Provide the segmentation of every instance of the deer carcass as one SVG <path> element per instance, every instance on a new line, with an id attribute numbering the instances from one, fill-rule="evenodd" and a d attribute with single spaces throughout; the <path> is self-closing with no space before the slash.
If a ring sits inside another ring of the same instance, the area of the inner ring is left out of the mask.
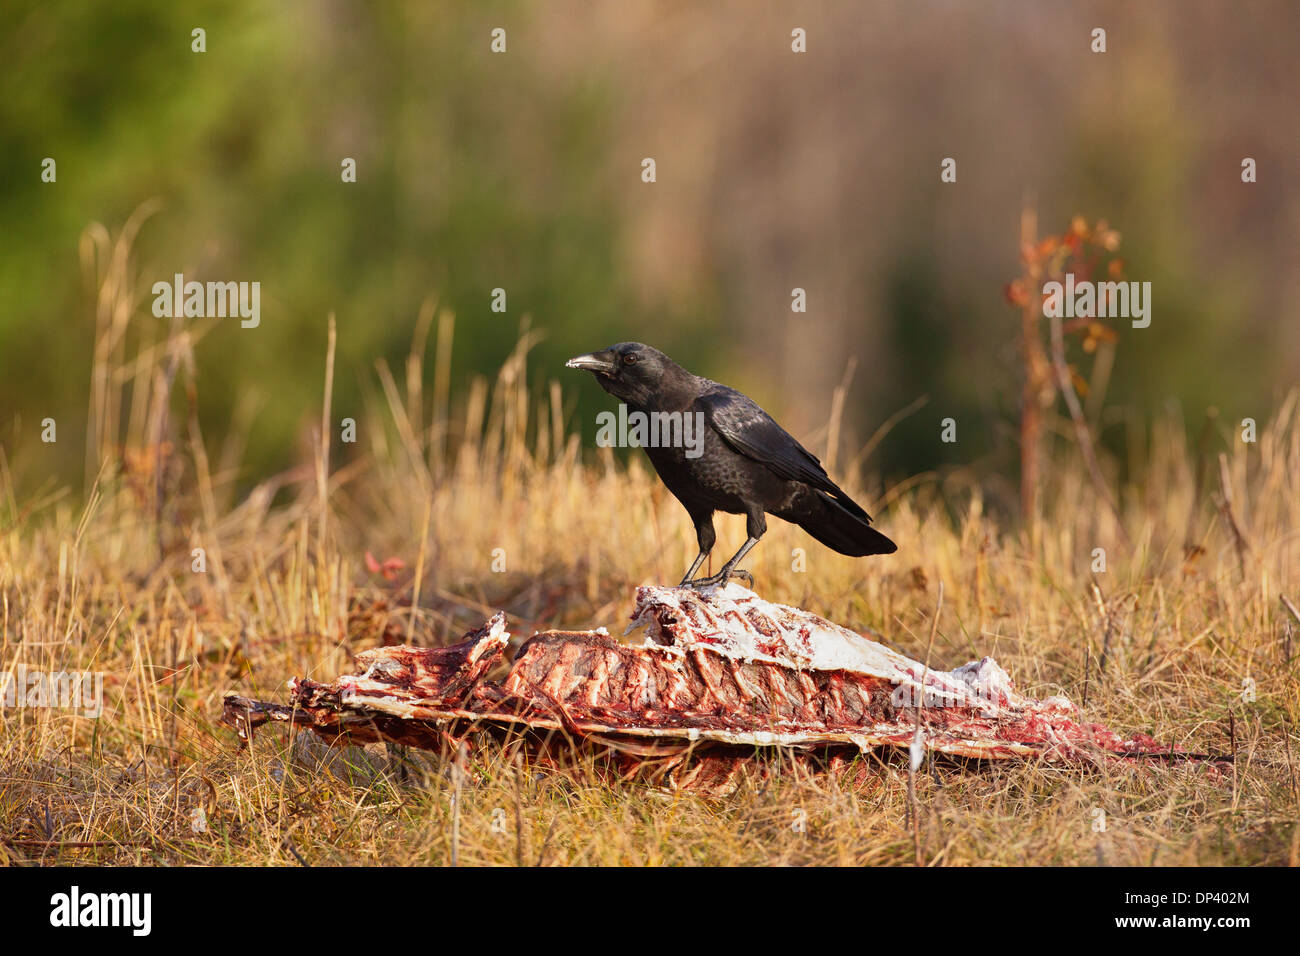
<path id="1" fill-rule="evenodd" d="M 1006 672 L 990 657 L 946 671 L 936 670 L 810 612 L 766 601 L 734 582 L 710 591 L 662 587 L 640 587 L 630 629 L 645 628 L 642 644 L 624 644 L 602 630 L 539 632 L 522 644 L 500 680 L 487 679 L 504 658 L 511 640 L 501 613 L 447 648 L 379 647 L 356 655 L 357 672 L 326 685 L 300 678 L 290 681 L 289 704 L 274 704 L 228 695 L 224 715 L 245 736 L 265 721 L 292 722 L 340 743 L 389 742 L 439 750 L 480 730 L 525 739 L 535 754 L 554 760 L 566 750 L 596 749 L 625 771 L 648 769 L 671 785 L 716 784 L 769 750 L 806 765 L 843 767 L 876 748 L 921 748 L 958 757 L 994 760 L 1025 758 L 1062 762 L 1179 754 L 1142 734 L 1127 739 L 1097 724 L 1082 722 L 1075 707 L 1061 695 L 1036 700 L 1018 694 Z"/>

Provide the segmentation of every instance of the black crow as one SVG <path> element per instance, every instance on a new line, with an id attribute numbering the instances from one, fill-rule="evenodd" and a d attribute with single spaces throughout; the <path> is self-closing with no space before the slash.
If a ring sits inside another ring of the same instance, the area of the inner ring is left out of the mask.
<path id="1" fill-rule="evenodd" d="M 746 574 L 735 567 L 766 532 L 765 512 L 799 525 L 820 542 L 842 554 L 853 556 L 894 553 L 896 543 L 870 526 L 870 516 L 830 479 L 818 460 L 748 397 L 729 387 L 689 373 L 657 349 L 638 343 L 622 343 L 568 360 L 566 366 L 592 371 L 601 387 L 641 415 L 643 447 L 663 482 L 688 511 L 696 531 L 700 551 L 681 584 L 702 588 L 725 582 L 733 574 Z M 715 544 L 714 511 L 746 515 L 748 539 L 718 573 L 708 578 L 693 578 Z"/>

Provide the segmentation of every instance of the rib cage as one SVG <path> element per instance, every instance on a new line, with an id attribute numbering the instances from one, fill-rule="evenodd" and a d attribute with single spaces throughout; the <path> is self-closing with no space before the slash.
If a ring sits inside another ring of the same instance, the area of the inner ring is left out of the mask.
<path id="1" fill-rule="evenodd" d="M 379 647 L 357 655 L 358 673 L 326 685 L 303 679 L 291 680 L 289 706 L 227 695 L 224 716 L 245 736 L 265 721 L 293 722 L 339 743 L 385 741 L 438 750 L 476 730 L 546 738 L 543 750 L 554 756 L 558 731 L 569 749 L 596 747 L 615 756 L 621 771 L 666 754 L 681 758 L 659 767 L 670 783 L 728 778 L 767 748 L 792 748 L 803 759 L 836 766 L 859 753 L 883 747 L 907 748 L 917 739 L 929 751 L 980 759 L 1034 758 L 1058 762 L 1079 762 L 1130 756 L 1184 756 L 1142 734 L 1126 739 L 1100 725 L 1080 722 L 1076 709 L 1063 697 L 1034 700 L 1017 694 L 1007 674 L 990 658 L 940 672 L 809 612 L 764 601 L 751 591 L 731 584 L 705 593 L 680 588 L 640 587 L 630 629 L 645 627 L 643 644 L 622 644 L 604 631 L 546 631 L 524 642 L 500 683 L 484 679 L 504 657 L 510 639 L 501 612 L 449 648 Z"/>

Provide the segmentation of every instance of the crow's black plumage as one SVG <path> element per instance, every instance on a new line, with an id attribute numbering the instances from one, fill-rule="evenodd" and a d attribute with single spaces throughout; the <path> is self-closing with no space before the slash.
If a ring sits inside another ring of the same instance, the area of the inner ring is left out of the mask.
<path id="1" fill-rule="evenodd" d="M 703 424 L 697 447 L 678 440 L 666 446 L 644 448 L 661 479 L 689 512 L 697 534 L 699 554 L 681 583 L 702 586 L 725 582 L 766 530 L 765 512 L 797 524 L 824 545 L 850 556 L 894 553 L 896 544 L 871 526 L 868 514 L 830 479 L 818 460 L 748 397 L 729 387 L 689 373 L 657 349 L 638 343 L 622 343 L 568 361 L 567 366 L 592 371 L 602 388 L 643 415 L 682 413 Z M 714 511 L 746 515 L 748 540 L 715 576 L 698 580 L 693 577 L 715 544 Z"/>

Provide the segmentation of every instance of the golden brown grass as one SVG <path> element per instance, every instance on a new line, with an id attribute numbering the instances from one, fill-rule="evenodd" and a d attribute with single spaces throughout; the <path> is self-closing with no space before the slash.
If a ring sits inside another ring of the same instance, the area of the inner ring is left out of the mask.
<path id="1" fill-rule="evenodd" d="M 370 407 L 358 417 L 360 443 L 339 456 L 339 410 L 330 408 L 332 356 L 322 356 L 326 377 L 315 459 L 237 499 L 230 455 L 212 464 L 183 393 L 196 332 L 182 329 L 128 357 L 120 344 L 133 315 L 125 252 L 101 236 L 87 240 L 87 265 L 99 290 L 85 494 L 42 490 L 20 498 L 11 452 L 0 451 L 0 667 L 105 673 L 105 711 L 98 721 L 60 709 L 0 708 L 0 861 L 204 864 L 914 864 L 928 864 L 1294 864 L 1300 857 L 1300 808 L 1294 759 L 1300 625 L 1282 599 L 1300 603 L 1300 430 L 1297 395 L 1284 400 L 1253 446 L 1227 430 L 1224 465 L 1184 445 L 1181 424 L 1156 423 L 1140 481 L 1124 489 L 1120 504 L 1128 545 L 1075 457 L 1061 451 L 1049 462 L 1039 518 L 1030 529 L 1007 528 L 987 515 L 979 482 L 961 472 L 875 493 L 877 520 L 901 545 L 895 557 L 856 561 L 836 556 L 778 521 L 749 564 L 765 597 L 807 607 L 852 627 L 874 630 L 907 655 L 924 656 L 940 580 L 946 591 L 931 662 L 943 667 L 994 654 L 1025 692 L 1087 698 L 1087 717 L 1194 749 L 1236 753 L 1232 769 L 1121 764 L 1090 770 L 1015 762 L 972 769 L 938 765 L 917 777 L 917 828 L 909 827 L 906 764 L 878 760 L 866 788 L 847 791 L 830 778 L 785 776 L 720 799 L 606 782 L 592 765 L 543 774 L 490 747 L 462 775 L 430 755 L 414 755 L 403 775 L 381 748 L 329 750 L 309 736 L 266 728 L 246 751 L 217 720 L 225 691 L 280 699 L 289 675 L 331 679 L 379 635 L 348 604 L 387 601 L 389 627 L 446 642 L 500 606 L 518 637 L 552 625 L 621 627 L 638 583 L 674 581 L 694 553 L 685 514 L 638 458 L 625 465 L 604 452 L 585 458 L 557 386 L 538 394 L 526 381 L 529 333 L 497 377 L 454 400 L 447 383 L 453 323 L 430 306 L 419 317 L 411 360 L 399 376 L 380 365 Z M 394 582 L 366 572 L 365 551 L 406 561 Z M 1242 549 L 1217 503 L 1226 481 Z M 738 545 L 739 520 L 722 520 L 720 550 Z M 423 357 L 431 337 L 433 395 L 423 393 Z M 793 548 L 807 549 L 806 572 L 791 571 Z M 1107 550 L 1107 572 L 1090 572 L 1096 547 Z M 191 571 L 195 547 L 206 549 L 207 572 Z"/>

